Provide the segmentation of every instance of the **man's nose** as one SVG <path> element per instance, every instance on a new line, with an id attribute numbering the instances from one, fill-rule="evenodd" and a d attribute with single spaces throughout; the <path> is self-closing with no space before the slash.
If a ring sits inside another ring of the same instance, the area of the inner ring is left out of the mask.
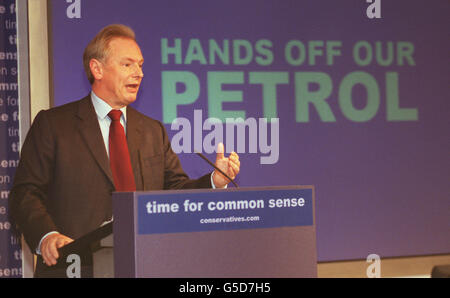
<path id="1" fill-rule="evenodd" d="M 133 75 L 141 78 L 144 76 L 142 67 L 140 65 L 136 64 L 134 66 L 134 70 Z"/>

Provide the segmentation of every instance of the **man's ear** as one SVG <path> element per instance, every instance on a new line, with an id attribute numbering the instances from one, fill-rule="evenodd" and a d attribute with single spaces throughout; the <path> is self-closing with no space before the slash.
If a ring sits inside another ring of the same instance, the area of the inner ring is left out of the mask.
<path id="1" fill-rule="evenodd" d="M 96 81 L 102 79 L 103 75 L 103 64 L 98 60 L 93 58 L 93 59 L 90 60 L 89 64 L 91 72 Z"/>

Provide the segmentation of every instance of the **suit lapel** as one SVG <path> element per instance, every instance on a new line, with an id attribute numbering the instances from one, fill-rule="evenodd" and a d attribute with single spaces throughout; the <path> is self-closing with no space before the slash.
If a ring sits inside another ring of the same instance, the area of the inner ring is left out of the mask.
<path id="1" fill-rule="evenodd" d="M 130 155 L 131 164 L 133 169 L 135 180 L 137 190 L 143 190 L 143 169 L 141 168 L 142 164 L 140 155 L 143 135 L 142 134 L 142 119 L 139 114 L 136 110 L 129 106 L 127 108 L 127 142 Z"/>
<path id="2" fill-rule="evenodd" d="M 81 100 L 79 104 L 79 108 L 77 116 L 80 120 L 80 124 L 78 127 L 81 135 L 86 143 L 94 158 L 100 167 L 113 185 L 114 185 L 112 174 L 109 163 L 109 161 L 102 136 L 96 113 L 95 112 L 93 105 L 91 101 L 90 95 Z"/>

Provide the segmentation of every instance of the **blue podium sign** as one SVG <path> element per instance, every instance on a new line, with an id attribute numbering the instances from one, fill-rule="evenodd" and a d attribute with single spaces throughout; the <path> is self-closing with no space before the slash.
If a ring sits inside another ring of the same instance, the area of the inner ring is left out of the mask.
<path id="1" fill-rule="evenodd" d="M 138 234 L 145 234 L 172 233 L 244 229 L 267 228 L 294 226 L 313 226 L 313 212 L 312 189 L 284 189 L 282 190 L 267 190 L 227 191 L 218 190 L 201 193 L 180 193 L 162 194 L 158 196 L 147 194 L 138 195 Z"/>

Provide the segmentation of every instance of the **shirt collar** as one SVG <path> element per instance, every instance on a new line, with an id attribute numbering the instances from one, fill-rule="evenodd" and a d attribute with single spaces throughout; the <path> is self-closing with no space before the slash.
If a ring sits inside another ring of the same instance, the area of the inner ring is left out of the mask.
<path id="1" fill-rule="evenodd" d="M 100 119 L 104 119 L 113 108 L 105 101 L 100 98 L 92 91 L 91 92 L 91 97 L 94 108 L 96 113 Z M 119 110 L 123 111 L 122 112 L 122 115 L 126 123 L 126 106 L 125 106 Z"/>

